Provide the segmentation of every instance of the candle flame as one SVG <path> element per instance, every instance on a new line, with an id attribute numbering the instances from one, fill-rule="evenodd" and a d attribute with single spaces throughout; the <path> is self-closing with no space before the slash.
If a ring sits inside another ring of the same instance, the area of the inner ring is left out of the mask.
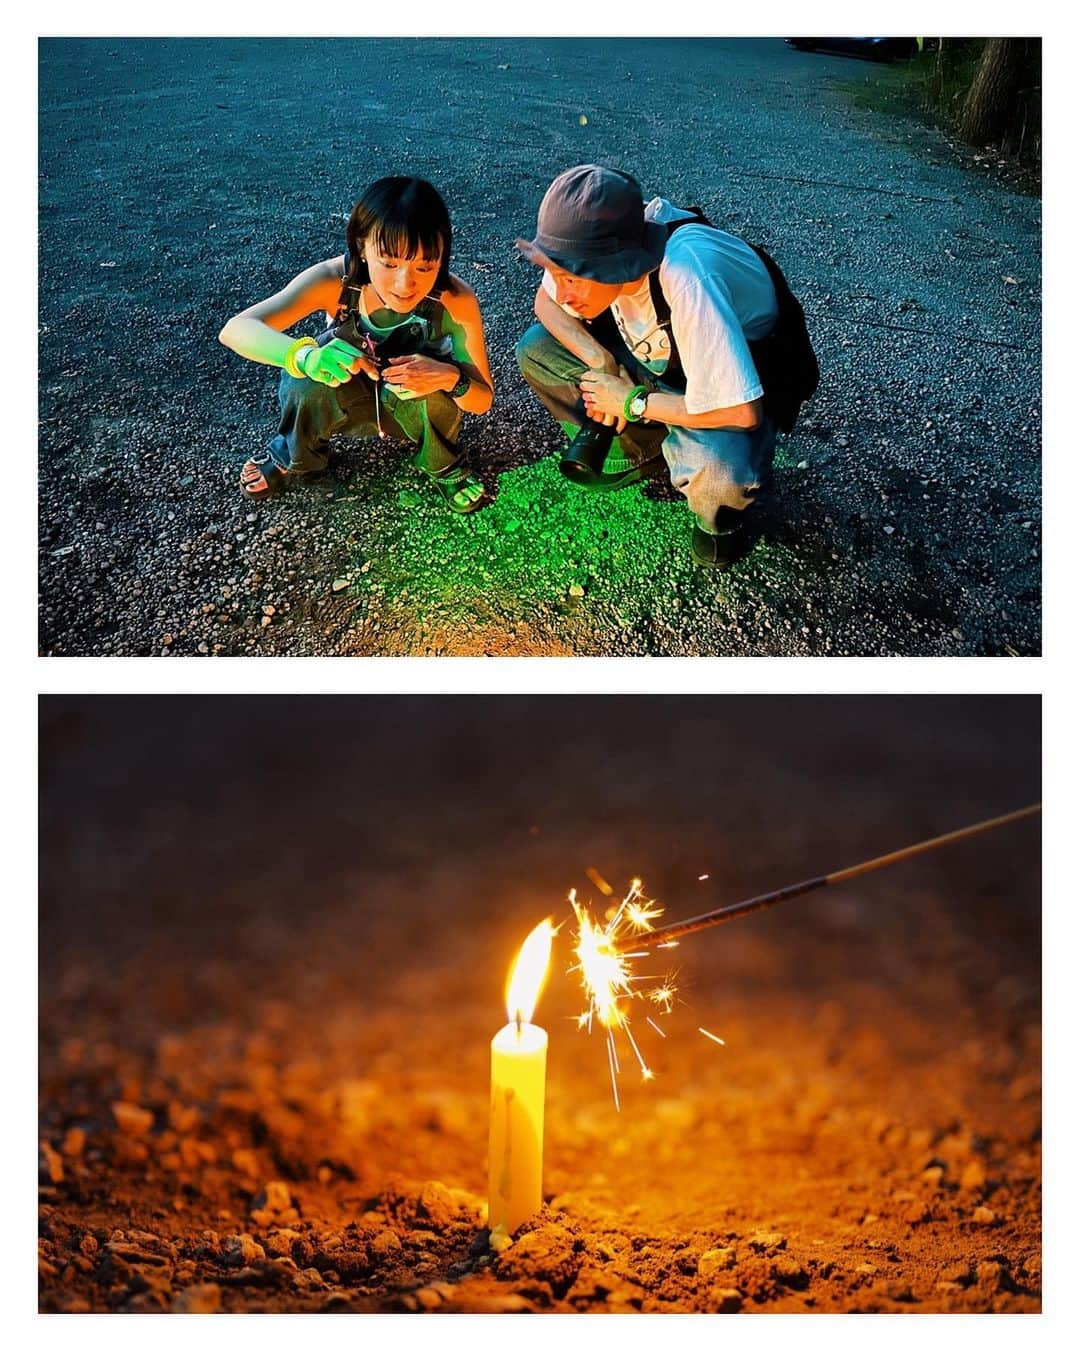
<path id="1" fill-rule="evenodd" d="M 521 1024 L 530 1021 L 547 974 L 553 936 L 556 931 L 549 917 L 536 926 L 525 940 L 510 973 L 506 993 L 506 1002 L 509 1022 Z"/>

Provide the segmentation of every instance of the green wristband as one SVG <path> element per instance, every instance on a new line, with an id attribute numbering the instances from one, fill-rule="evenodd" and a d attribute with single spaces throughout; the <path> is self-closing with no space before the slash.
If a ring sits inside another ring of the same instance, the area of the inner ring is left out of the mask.
<path id="1" fill-rule="evenodd" d="M 648 386 L 640 385 L 636 385 L 629 392 L 624 402 L 622 411 L 624 420 L 630 423 L 643 421 L 642 418 L 633 414 L 630 409 L 631 402 L 637 397 L 642 394 L 648 395 L 651 391 Z"/>
<path id="2" fill-rule="evenodd" d="M 283 365 L 288 374 L 295 378 L 303 378 L 303 372 L 299 367 L 296 359 L 300 351 L 309 347 L 314 347 L 318 345 L 315 339 L 309 336 L 305 336 L 294 341 L 284 354 Z"/>

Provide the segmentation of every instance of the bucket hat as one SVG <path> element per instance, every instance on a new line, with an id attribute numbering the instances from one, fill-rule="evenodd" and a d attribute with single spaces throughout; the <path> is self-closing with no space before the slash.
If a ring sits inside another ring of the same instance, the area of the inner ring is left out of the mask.
<path id="1" fill-rule="evenodd" d="M 552 264 L 579 277 L 610 284 L 620 284 L 640 278 L 658 266 L 663 256 L 668 232 L 662 224 L 645 221 L 643 197 L 638 182 L 628 173 L 596 165 L 580 165 L 563 172 L 551 183 L 539 207 L 536 235 L 532 241 L 519 239 L 515 245 L 530 261 L 542 266 Z"/>

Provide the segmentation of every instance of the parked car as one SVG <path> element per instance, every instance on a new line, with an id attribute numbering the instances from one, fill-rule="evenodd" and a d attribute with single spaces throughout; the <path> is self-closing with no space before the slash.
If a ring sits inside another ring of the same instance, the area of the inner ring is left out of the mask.
<path id="1" fill-rule="evenodd" d="M 913 37 L 799 37 L 786 39 L 787 43 L 799 50 L 810 51 L 836 52 L 872 60 L 886 61 L 913 56 L 918 49 L 917 39 Z"/>

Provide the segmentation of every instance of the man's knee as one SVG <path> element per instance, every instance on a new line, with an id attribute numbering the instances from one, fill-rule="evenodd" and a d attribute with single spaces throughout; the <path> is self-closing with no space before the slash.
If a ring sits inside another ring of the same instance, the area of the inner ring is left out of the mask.
<path id="1" fill-rule="evenodd" d="M 553 383 L 575 383 L 585 368 L 584 363 L 570 352 L 541 324 L 535 323 L 528 329 L 515 346 L 515 354 L 520 371 L 527 381 L 534 381 L 549 386 Z"/>
<path id="2" fill-rule="evenodd" d="M 547 330 L 540 323 L 534 323 L 524 333 L 515 346 L 515 355 L 519 368 L 523 374 L 530 368 L 540 364 L 544 355 L 552 345 L 558 345 Z"/>
<path id="3" fill-rule="evenodd" d="M 689 508 L 710 529 L 719 511 L 726 510 L 742 511 L 752 503 L 760 488 L 757 476 L 748 465 L 717 457 L 708 457 L 689 471 L 679 474 L 672 473 L 673 485 L 685 495 Z"/>

